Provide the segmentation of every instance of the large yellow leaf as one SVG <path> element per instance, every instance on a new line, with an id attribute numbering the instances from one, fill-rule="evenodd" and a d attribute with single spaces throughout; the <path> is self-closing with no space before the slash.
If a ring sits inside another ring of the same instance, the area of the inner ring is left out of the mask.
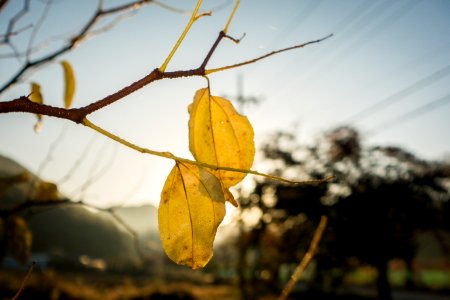
<path id="1" fill-rule="evenodd" d="M 225 202 L 222 188 L 218 179 L 211 172 L 196 166 L 177 162 L 167 178 L 161 194 L 161 198 L 158 213 L 159 232 L 163 247 L 168 257 L 177 263 L 196 269 L 204 267 L 213 255 L 213 243 L 217 229 L 225 215 Z"/>
<path id="2" fill-rule="evenodd" d="M 216 96 L 211 96 L 208 88 L 204 88 L 197 91 L 194 98 L 194 102 L 190 105 L 189 136 L 190 150 L 196 160 L 218 166 L 242 169 L 250 169 L 253 163 L 255 153 L 253 128 L 247 118 L 237 113 L 231 102 L 223 98 Z M 219 170 L 214 173 L 222 182 L 225 189 L 231 187 L 239 182 L 244 178 L 246 174 L 236 172 Z"/>
<path id="3" fill-rule="evenodd" d="M 64 103 L 66 109 L 70 108 L 72 104 L 75 91 L 75 89 L 76 83 L 73 69 L 71 65 L 68 61 L 63 60 L 61 63 L 63 67 L 64 73 L 65 88 Z"/>

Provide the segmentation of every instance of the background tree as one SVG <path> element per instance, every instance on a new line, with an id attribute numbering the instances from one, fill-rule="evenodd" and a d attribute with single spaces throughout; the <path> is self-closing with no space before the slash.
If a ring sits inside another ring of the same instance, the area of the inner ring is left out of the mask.
<path id="1" fill-rule="evenodd" d="M 270 161 L 275 174 L 287 176 L 301 176 L 306 174 L 313 178 L 335 174 L 335 181 L 317 186 L 287 186 L 269 181 L 257 181 L 251 196 L 240 199 L 243 219 L 251 212 L 260 214 L 256 224 L 244 230 L 238 242 L 241 255 L 239 268 L 243 270 L 241 276 L 256 286 L 261 281 L 263 287 L 278 288 L 280 265 L 297 262 L 306 250 L 313 228 L 317 225 L 322 214 L 329 216 L 329 225 L 326 229 L 316 262 L 316 275 L 313 285 L 317 287 L 325 284 L 325 290 L 335 290 L 342 282 L 343 275 L 354 267 L 365 263 L 373 266 L 378 270 L 377 287 L 379 299 L 390 299 L 390 288 L 387 277 L 388 263 L 392 258 L 399 258 L 405 261 L 411 273 L 414 258 L 417 250 L 417 233 L 427 230 L 438 233 L 443 232 L 449 233 L 448 210 L 450 170 L 448 163 L 422 160 L 400 148 L 390 147 L 362 147 L 358 131 L 349 127 L 340 127 L 325 133 L 313 146 L 298 145 L 293 134 L 282 132 L 274 134 L 264 146 L 265 159 Z M 438 239 L 444 249 L 448 248 L 445 239 Z M 410 287 L 415 284 L 410 276 L 409 283 Z M 443 250 L 447 258 L 449 253 Z"/>

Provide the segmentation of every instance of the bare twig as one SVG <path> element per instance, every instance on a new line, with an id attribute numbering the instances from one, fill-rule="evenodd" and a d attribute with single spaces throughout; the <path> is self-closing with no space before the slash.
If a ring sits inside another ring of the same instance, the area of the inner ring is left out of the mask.
<path id="1" fill-rule="evenodd" d="M 97 157 L 92 165 L 88 175 L 86 179 L 82 185 L 78 188 L 78 192 L 79 196 L 73 198 L 78 198 L 81 200 L 90 186 L 102 178 L 109 171 L 113 164 L 117 156 L 117 144 L 112 145 L 112 152 L 110 158 L 102 168 L 97 171 L 97 168 L 101 161 L 101 158 L 105 156 L 104 148 L 108 145 L 105 143 L 104 147 L 101 148 L 99 152 Z"/>
<path id="2" fill-rule="evenodd" d="M 28 12 L 30 0 L 24 0 L 24 4 L 22 9 L 18 12 L 17 13 L 14 17 L 10 19 L 6 32 L 4 36 L 4 43 L 9 43 L 10 41 L 11 34 L 14 30 L 14 27 L 16 23 L 17 22 Z M 4 1 L 4 3 L 2 3 L 2 7 L 4 6 L 7 1 Z"/>
<path id="3" fill-rule="evenodd" d="M 236 64 L 218 68 L 206 70 L 205 73 L 206 75 L 209 74 L 216 72 L 223 71 L 229 69 L 240 67 L 249 64 L 254 63 L 258 61 L 279 53 L 305 47 L 305 46 L 321 42 L 333 36 L 333 34 L 332 34 L 320 39 L 297 45 L 270 52 L 257 58 Z"/>
<path id="4" fill-rule="evenodd" d="M 190 15 L 192 14 L 192 10 L 182 9 L 175 7 L 169 5 L 165 3 L 160 1 L 154 0 L 153 2 L 154 4 L 163 8 L 169 11 L 171 11 L 177 13 L 186 15 Z M 210 9 L 211 12 L 216 12 L 228 6 L 232 3 L 232 0 L 228 0 L 223 3 L 216 6 Z M 199 13 L 203 13 L 205 12 L 201 12 Z"/>
<path id="5" fill-rule="evenodd" d="M 86 116 L 125 97 L 146 86 L 156 81 L 167 78 L 172 79 L 177 78 L 197 76 L 204 76 L 211 73 L 238 67 L 250 64 L 276 54 L 295 49 L 302 48 L 308 45 L 320 42 L 332 36 L 332 34 L 324 38 L 271 52 L 258 58 L 243 62 L 233 65 L 215 69 L 205 70 L 203 64 L 199 67 L 195 69 L 166 72 L 162 72 L 158 69 L 154 69 L 151 73 L 126 87 L 102 99 L 96 101 L 86 106 L 79 108 L 67 109 L 59 107 L 54 107 L 49 105 L 36 103 L 29 100 L 27 96 L 22 96 L 13 100 L 0 102 L 0 113 L 25 112 L 45 115 L 70 120 L 76 123 L 82 123 Z M 210 56 L 217 46 L 217 39 L 212 48 L 213 51 L 209 51 L 208 55 Z M 218 38 L 219 42 L 224 36 L 220 37 L 221 33 Z"/>
<path id="6" fill-rule="evenodd" d="M 69 169 L 65 175 L 60 179 L 55 182 L 59 185 L 61 185 L 71 178 L 74 173 L 78 169 L 82 162 L 87 156 L 92 148 L 97 137 L 97 135 L 94 135 L 85 147 L 82 153 L 81 154 Z"/>
<path id="7" fill-rule="evenodd" d="M 316 252 L 323 233 L 326 227 L 328 220 L 326 216 L 322 216 L 319 224 L 314 233 L 313 238 L 311 242 L 308 250 L 295 270 L 289 281 L 282 291 L 281 296 L 277 299 L 282 300 L 286 300 L 289 295 L 292 291 L 296 283 L 313 258 Z"/>
<path id="8" fill-rule="evenodd" d="M 102 9 L 100 6 L 93 15 L 75 36 L 70 39 L 67 43 L 60 48 L 40 58 L 34 60 L 28 61 L 17 71 L 15 75 L 0 88 L 0 94 L 1 94 L 20 80 L 28 70 L 42 65 L 51 62 L 52 60 L 76 47 L 81 42 L 85 39 L 88 33 L 99 20 L 107 16 L 121 12 L 126 12 L 131 10 L 135 10 L 146 4 L 153 2 L 153 0 L 138 0 L 125 4 L 108 9 Z M 24 7 L 15 17 L 11 19 L 7 30 L 5 42 L 9 42 L 9 33 L 13 31 L 14 25 L 28 10 L 29 6 L 29 0 L 24 0 Z"/>
<path id="9" fill-rule="evenodd" d="M 5 6 L 8 2 L 8 0 L 0 0 L 0 13 L 2 11 Z"/>
<path id="10" fill-rule="evenodd" d="M 36 264 L 37 263 L 33 261 L 28 270 L 25 276 L 22 281 L 19 289 L 11 300 L 17 300 L 25 288 L 26 283 L 30 276 Z"/>
<path id="11" fill-rule="evenodd" d="M 86 126 L 118 142 L 139 152 L 158 156 L 215 170 L 222 170 L 262 176 L 275 180 L 291 184 L 311 184 L 322 183 L 331 179 L 334 177 L 329 177 L 320 180 L 294 181 L 277 176 L 270 175 L 251 170 L 225 167 L 207 164 L 202 162 L 194 161 L 175 156 L 169 152 L 164 152 L 156 151 L 138 146 L 119 137 L 95 125 L 86 118 L 87 115 L 113 103 L 155 81 L 167 78 L 178 78 L 192 76 L 205 76 L 208 72 L 205 68 L 208 61 L 214 52 L 221 40 L 226 36 L 222 30 L 214 43 L 201 66 L 196 69 L 170 72 L 164 72 L 159 69 L 155 69 L 148 75 L 111 95 L 83 107 L 74 109 L 67 109 L 36 103 L 31 101 L 25 96 L 9 101 L 4 102 L 0 102 L 0 113 L 19 112 L 27 112 L 67 119 L 77 123 L 81 123 Z M 220 68 L 221 71 L 241 66 L 255 62 L 275 54 L 290 50 L 301 48 L 307 45 L 319 42 L 331 37 L 331 35 L 324 38 L 299 45 L 275 51 L 255 59 L 231 66 Z M 170 54 L 163 66 L 170 61 Z M 178 41 L 174 48 L 176 50 Z M 219 69 L 214 69 L 215 71 L 219 71 Z M 186 33 L 186 29 L 182 35 Z M 171 53 L 173 56 L 174 50 Z M 197 5 L 198 8 L 200 0 Z"/>
<path id="12" fill-rule="evenodd" d="M 48 163 L 52 160 L 54 153 L 54 152 L 63 139 L 67 131 L 67 126 L 64 126 L 60 133 L 54 141 L 50 144 L 49 148 L 45 157 L 42 161 L 37 170 L 35 175 L 32 179 L 29 184 L 28 193 L 27 198 L 31 198 L 35 185 L 38 179 L 46 167 Z"/>
<path id="13" fill-rule="evenodd" d="M 34 27 L 29 40 L 26 52 L 26 60 L 29 61 L 32 48 L 34 41 L 38 33 L 50 10 L 52 4 L 52 0 L 49 0 L 45 5 L 44 12 L 43 10 L 42 14 Z"/>
<path id="14" fill-rule="evenodd" d="M 5 39 L 7 36 L 10 37 L 15 36 L 33 27 L 31 24 L 30 24 L 23 27 L 9 33 L 1 34 L 0 33 L 0 38 Z M 3 40 L 4 41 L 0 41 L 0 45 L 5 43 L 5 41 Z"/>

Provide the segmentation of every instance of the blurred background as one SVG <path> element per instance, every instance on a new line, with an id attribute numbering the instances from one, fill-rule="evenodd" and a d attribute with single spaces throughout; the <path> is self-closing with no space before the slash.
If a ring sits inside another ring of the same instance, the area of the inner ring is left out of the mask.
<path id="1" fill-rule="evenodd" d="M 207 66 L 213 68 L 242 62 L 276 50 L 335 34 L 323 42 L 270 57 L 254 64 L 209 75 L 212 94 L 228 97 L 255 128 L 256 157 L 253 169 L 298 180 L 321 179 L 332 174 L 336 178 L 324 184 L 293 186 L 249 176 L 233 192 L 241 206 L 227 206 L 227 216 L 216 237 L 214 257 L 204 270 L 194 271 L 174 265 L 163 252 L 156 223 L 160 190 L 174 162 L 133 151 L 84 127 L 61 119 L 43 117 L 39 134 L 32 130 L 38 120 L 34 114 L 13 113 L 0 115 L 0 298 L 12 299 L 32 262 L 36 262 L 20 298 L 56 299 L 276 299 L 307 250 L 322 215 L 329 217 L 316 257 L 293 289 L 291 299 L 450 299 L 450 141 L 448 132 L 450 128 L 450 2 L 446 0 L 343 0 L 242 0 L 227 34 L 242 39 L 239 45 L 224 39 Z M 82 37 L 76 47 L 51 59 L 44 59 L 71 44 L 98 11 L 98 1 L 36 0 L 0 0 L 0 102 L 30 94 L 30 82 L 40 83 L 45 104 L 63 106 L 64 80 L 60 60 L 68 60 L 73 66 L 77 84 L 73 107 L 82 107 L 104 97 L 141 78 L 160 66 L 183 30 L 197 1 L 101 1 L 104 13 Z M 197 89 L 207 86 L 204 78 L 193 77 L 155 82 L 90 116 L 92 122 L 142 147 L 191 158 L 188 148 L 187 109 Z M 226 22 L 235 2 L 205 0 L 200 10 L 212 10 L 212 16 L 198 19 L 169 65 L 168 71 L 197 69 Z"/>

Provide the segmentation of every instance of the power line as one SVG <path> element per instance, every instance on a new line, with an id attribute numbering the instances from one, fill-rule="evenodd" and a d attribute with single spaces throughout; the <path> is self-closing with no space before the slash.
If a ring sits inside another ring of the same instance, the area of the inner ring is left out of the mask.
<path id="1" fill-rule="evenodd" d="M 374 129 L 369 132 L 372 134 L 377 133 L 383 130 L 387 129 L 404 122 L 417 117 L 427 112 L 447 104 L 450 103 L 450 93 L 445 96 L 437 99 L 433 101 L 419 107 L 394 119 L 393 119 L 378 126 Z"/>
<path id="2" fill-rule="evenodd" d="M 383 109 L 411 95 L 445 77 L 450 74 L 450 65 L 445 67 L 418 81 L 411 85 L 406 88 L 399 91 L 393 95 L 381 100 L 357 113 L 347 118 L 346 122 L 352 123 L 356 122 L 364 117 L 368 118 L 367 117 L 374 114 Z"/>

